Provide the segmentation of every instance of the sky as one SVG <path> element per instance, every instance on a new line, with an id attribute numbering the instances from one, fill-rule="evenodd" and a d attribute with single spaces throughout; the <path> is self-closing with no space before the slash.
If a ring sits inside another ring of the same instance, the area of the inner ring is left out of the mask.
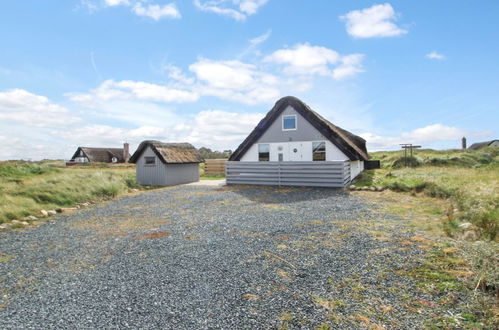
<path id="1" fill-rule="evenodd" d="M 459 148 L 461 137 L 466 136 L 469 144 L 499 137 L 499 1 L 389 1 L 211 0 L 2 0 L 0 7 L 0 159 L 69 159 L 78 146 L 119 147 L 127 140 L 133 152 L 141 140 L 152 139 L 168 142 L 189 142 L 198 147 L 207 147 L 218 150 L 235 149 L 279 98 L 289 95 L 296 96 L 333 123 L 366 139 L 368 151 L 400 149 L 399 143 L 412 143 L 435 149 Z"/>

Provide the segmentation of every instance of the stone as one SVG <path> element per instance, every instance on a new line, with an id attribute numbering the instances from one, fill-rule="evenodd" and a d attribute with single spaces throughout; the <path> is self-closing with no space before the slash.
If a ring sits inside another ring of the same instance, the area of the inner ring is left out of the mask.
<path id="1" fill-rule="evenodd" d="M 469 222 L 466 222 L 461 224 L 460 223 L 459 228 L 463 229 L 467 229 L 471 227 L 473 225 Z"/>
<path id="2" fill-rule="evenodd" d="M 22 221 L 21 224 L 25 226 L 28 226 L 30 224 L 26 221 Z"/>
<path id="3" fill-rule="evenodd" d="M 9 223 L 2 223 L 4 224 L 0 224 L 0 231 L 4 231 L 10 229 L 12 225 Z"/>
<path id="4" fill-rule="evenodd" d="M 48 215 L 52 216 L 57 214 L 58 213 L 54 210 L 48 210 L 47 213 L 48 211 Z"/>
<path id="5" fill-rule="evenodd" d="M 385 188 L 381 186 L 377 186 L 376 189 L 376 191 L 383 191 L 384 189 Z"/>
<path id="6" fill-rule="evenodd" d="M 78 208 L 74 207 L 72 208 L 60 208 L 56 210 L 59 213 L 64 213 L 74 211 Z"/>
<path id="7" fill-rule="evenodd" d="M 468 231 L 467 231 L 463 234 L 462 239 L 468 241 L 476 241 L 478 237 L 474 230 L 470 230 Z"/>
<path id="8" fill-rule="evenodd" d="M 25 220 L 29 221 L 33 221 L 39 219 L 36 217 L 31 215 L 26 217 L 25 216 Z"/>
<path id="9" fill-rule="evenodd" d="M 370 189 L 370 188 L 366 186 L 367 187 L 364 187 L 360 188 L 364 191 L 369 191 Z"/>
<path id="10" fill-rule="evenodd" d="M 356 190 L 356 186 L 354 185 L 350 185 L 349 188 L 349 190 Z"/>
<path id="11" fill-rule="evenodd" d="M 12 219 L 11 224 L 15 225 L 16 224 L 21 224 L 21 221 L 17 220 L 13 220 Z"/>
<path id="12" fill-rule="evenodd" d="M 86 207 L 90 206 L 90 203 L 86 202 L 84 203 L 82 203 L 81 206 Z"/>
<path id="13" fill-rule="evenodd" d="M 48 215 L 48 211 L 44 210 L 41 210 L 40 213 L 43 217 L 47 217 L 49 214 Z"/>
<path id="14" fill-rule="evenodd" d="M 372 191 L 376 191 L 376 187 L 370 187 L 370 189 L 368 190 Z"/>

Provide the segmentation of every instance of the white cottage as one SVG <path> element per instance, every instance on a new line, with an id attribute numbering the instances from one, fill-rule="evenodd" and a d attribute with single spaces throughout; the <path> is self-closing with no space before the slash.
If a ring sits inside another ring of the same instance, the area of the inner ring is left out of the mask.
<path id="1" fill-rule="evenodd" d="M 368 158 L 365 140 L 333 124 L 311 109 L 300 100 L 294 97 L 289 96 L 280 99 L 230 157 L 226 165 L 227 184 L 254 184 L 277 185 L 312 186 L 343 187 L 356 177 L 364 169 L 364 165 Z"/>
<path id="2" fill-rule="evenodd" d="M 188 143 L 165 143 L 158 141 L 143 141 L 139 146 L 135 153 L 131 156 L 130 162 L 136 164 L 137 183 L 147 185 L 165 186 L 199 181 L 199 163 L 204 162 L 204 160 L 193 146 Z"/>

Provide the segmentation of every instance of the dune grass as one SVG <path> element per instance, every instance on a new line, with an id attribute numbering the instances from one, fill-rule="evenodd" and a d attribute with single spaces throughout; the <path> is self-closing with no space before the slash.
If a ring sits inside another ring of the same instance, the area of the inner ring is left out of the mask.
<path id="1" fill-rule="evenodd" d="M 459 231 L 458 223 L 469 222 L 475 225 L 479 239 L 498 240 L 499 234 L 499 147 L 476 151 L 447 150 L 443 151 L 426 150 L 416 151 L 411 163 L 415 167 L 403 167 L 402 151 L 371 153 L 373 158 L 381 160 L 382 168 L 363 172 L 353 183 L 357 186 L 382 186 L 395 191 L 421 193 L 431 197 L 443 198 L 449 201 L 448 220 L 444 229 L 451 236 Z"/>
<path id="2" fill-rule="evenodd" d="M 134 167 L 129 165 L 113 166 L 105 164 L 98 164 L 94 166 L 83 166 L 65 167 L 63 162 L 0 162 L 0 223 L 16 219 L 21 219 L 28 215 L 39 215 L 40 210 L 74 206 L 76 204 L 96 200 L 103 200 L 112 198 L 125 192 L 129 189 L 139 187 L 135 182 L 135 174 Z"/>

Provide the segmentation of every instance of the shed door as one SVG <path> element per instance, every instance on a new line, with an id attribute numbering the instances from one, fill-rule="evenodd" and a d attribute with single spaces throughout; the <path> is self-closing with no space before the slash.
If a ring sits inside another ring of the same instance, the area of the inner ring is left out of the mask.
<path id="1" fill-rule="evenodd" d="M 302 143 L 289 143 L 289 149 L 290 161 L 302 161 L 303 159 L 303 148 Z"/>

